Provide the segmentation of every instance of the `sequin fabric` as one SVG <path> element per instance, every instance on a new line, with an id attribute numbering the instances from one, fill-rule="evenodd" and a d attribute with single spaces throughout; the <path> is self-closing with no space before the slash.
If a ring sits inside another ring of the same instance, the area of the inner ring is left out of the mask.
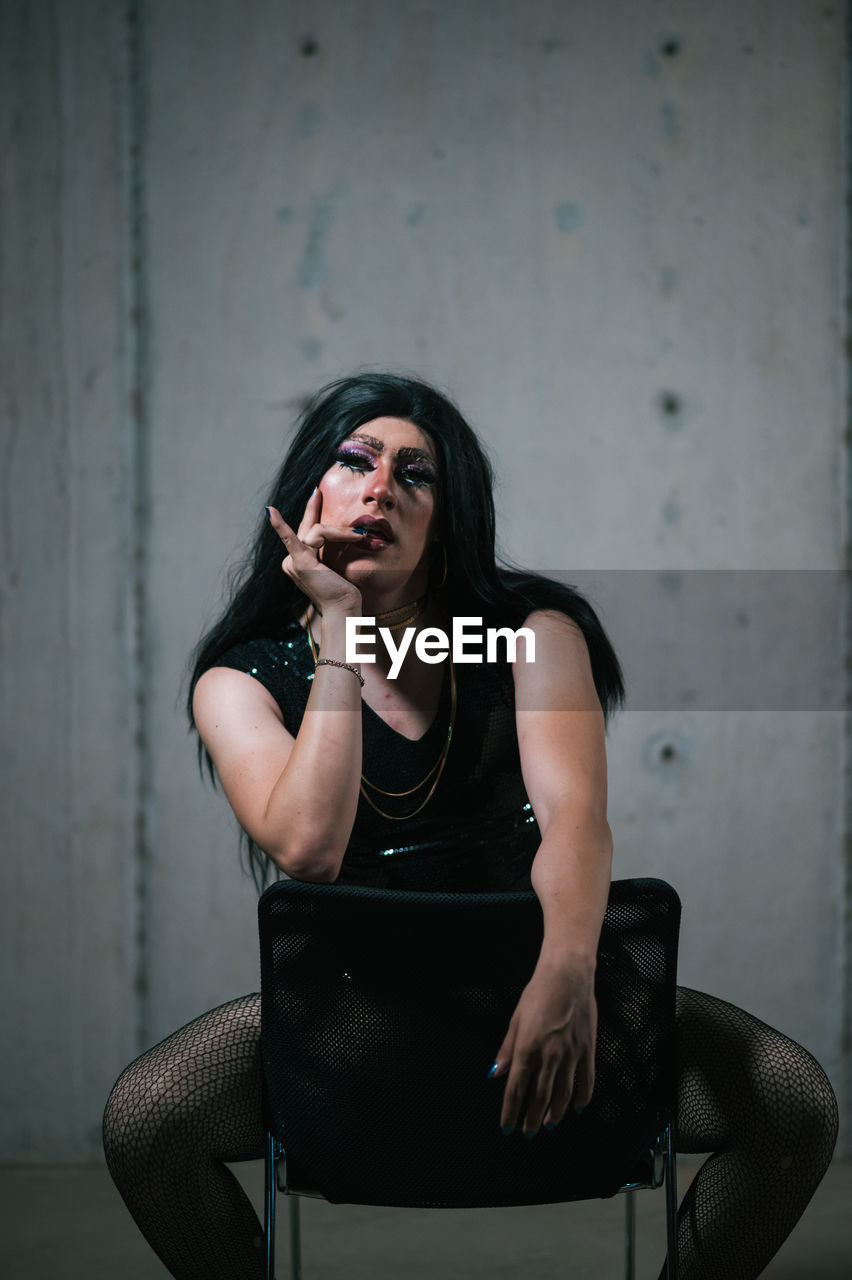
<path id="1" fill-rule="evenodd" d="M 435 792 L 421 812 L 400 822 L 381 816 L 361 796 L 350 842 L 338 878 L 339 882 L 401 889 L 485 892 L 530 888 L 529 871 L 541 836 L 522 781 L 515 723 L 513 677 L 508 663 L 459 664 L 455 668 L 458 694 L 455 725 L 446 765 Z M 305 631 L 293 621 L 280 637 L 255 640 L 236 646 L 218 659 L 218 665 L 239 669 L 262 683 L 279 704 L 287 730 L 296 737 L 310 692 L 315 667 Z M 421 739 L 412 741 L 389 727 L 364 701 L 362 707 L 364 774 L 386 790 L 404 791 L 422 780 L 442 752 L 449 720 L 449 681 L 446 677 L 436 718 Z M 386 812 L 409 814 L 425 792 L 396 799 L 382 795 L 377 797 Z"/>

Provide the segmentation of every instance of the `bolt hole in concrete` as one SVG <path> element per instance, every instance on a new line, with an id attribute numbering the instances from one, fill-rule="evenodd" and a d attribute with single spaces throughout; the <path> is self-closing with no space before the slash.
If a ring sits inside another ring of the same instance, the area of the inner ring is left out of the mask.
<path id="1" fill-rule="evenodd" d="M 670 728 L 664 728 L 650 735 L 643 745 L 642 750 L 643 763 L 649 772 L 670 780 L 676 778 L 688 765 L 693 752 L 689 737 Z"/>
<path id="2" fill-rule="evenodd" d="M 312 36 L 307 36 L 302 39 L 300 46 L 300 54 L 304 57 L 312 57 L 317 55 L 319 48 L 317 41 Z"/>
<path id="3" fill-rule="evenodd" d="M 665 40 L 660 47 L 660 51 L 663 57 L 669 58 L 673 58 L 678 55 L 681 50 L 681 43 L 679 39 L 675 37 L 670 37 Z"/>
<path id="4" fill-rule="evenodd" d="M 682 403 L 679 396 L 675 393 L 671 391 L 664 391 L 660 394 L 659 401 L 660 407 L 664 415 L 668 417 L 677 416 L 680 412 L 682 407 Z"/>

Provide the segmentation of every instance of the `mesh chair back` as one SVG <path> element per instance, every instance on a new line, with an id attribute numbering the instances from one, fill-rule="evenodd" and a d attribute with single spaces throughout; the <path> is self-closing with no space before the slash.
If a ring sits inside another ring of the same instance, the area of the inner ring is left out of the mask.
<path id="1" fill-rule="evenodd" d="M 552 1202 L 612 1194 L 630 1178 L 637 1160 L 670 1119 L 674 1087 L 674 997 L 680 903 L 673 889 L 659 880 L 614 881 L 600 941 L 596 982 L 599 1016 L 595 1095 L 588 1108 L 532 1141 L 502 1135 L 498 1124 L 504 1083 L 486 1078 L 517 1001 L 535 966 L 542 937 L 541 911 L 535 893 L 459 894 L 417 893 L 284 881 L 271 886 L 260 899 L 263 1070 L 269 1131 L 286 1147 L 289 1187 L 319 1192 L 330 1201 L 405 1206 L 487 1206 Z"/>

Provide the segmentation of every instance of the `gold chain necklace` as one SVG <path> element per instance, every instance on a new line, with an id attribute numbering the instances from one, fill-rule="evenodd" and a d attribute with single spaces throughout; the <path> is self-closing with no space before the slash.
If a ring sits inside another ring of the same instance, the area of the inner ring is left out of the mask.
<path id="1" fill-rule="evenodd" d="M 417 815 L 425 806 L 433 795 L 444 769 L 453 735 L 457 703 L 457 689 L 453 661 L 449 657 L 451 702 L 447 735 L 439 757 L 423 778 L 411 788 L 398 792 L 389 791 L 368 780 L 362 771 L 360 793 L 373 809 L 388 820 L 403 821 Z M 434 773 L 434 779 L 424 799 L 415 809 L 404 815 L 393 815 L 380 808 L 364 788 L 368 786 L 380 794 L 394 798 L 409 796 L 426 785 Z M 392 623 L 389 629 L 397 629 L 419 615 L 425 606 L 426 595 L 409 605 L 377 616 L 377 621 L 386 618 L 402 609 L 414 608 L 415 612 L 402 622 Z M 312 634 L 307 608 L 303 617 L 315 668 L 318 658 L 318 653 Z"/>
<path id="2" fill-rule="evenodd" d="M 376 621 L 380 626 L 384 624 L 391 631 L 397 630 L 414 622 L 423 612 L 429 595 L 425 594 L 410 604 L 406 604 L 376 615 Z M 387 621 L 400 613 L 404 616 L 394 621 Z"/>
<path id="3" fill-rule="evenodd" d="M 388 791 L 369 781 L 362 772 L 360 790 L 362 795 L 376 812 L 389 820 L 400 821 L 413 817 L 423 809 L 435 791 L 445 766 L 452 738 L 455 720 L 457 700 L 457 690 L 453 663 L 450 657 L 450 674 L 451 702 L 447 736 L 438 759 L 422 780 L 409 789 L 401 792 Z M 402 797 L 410 795 L 425 785 L 434 772 L 435 777 L 424 799 L 415 809 L 404 815 L 392 815 L 381 809 L 365 790 L 365 785 L 385 796 Z"/>

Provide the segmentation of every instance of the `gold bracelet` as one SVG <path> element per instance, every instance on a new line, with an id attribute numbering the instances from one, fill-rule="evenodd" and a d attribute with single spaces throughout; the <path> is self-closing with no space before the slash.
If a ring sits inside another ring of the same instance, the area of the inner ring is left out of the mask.
<path id="1" fill-rule="evenodd" d="M 364 687 L 365 681 L 362 675 L 354 665 L 328 658 L 319 658 L 316 662 L 316 667 L 325 664 L 330 665 L 351 671 L 358 679 L 362 688 Z"/>

